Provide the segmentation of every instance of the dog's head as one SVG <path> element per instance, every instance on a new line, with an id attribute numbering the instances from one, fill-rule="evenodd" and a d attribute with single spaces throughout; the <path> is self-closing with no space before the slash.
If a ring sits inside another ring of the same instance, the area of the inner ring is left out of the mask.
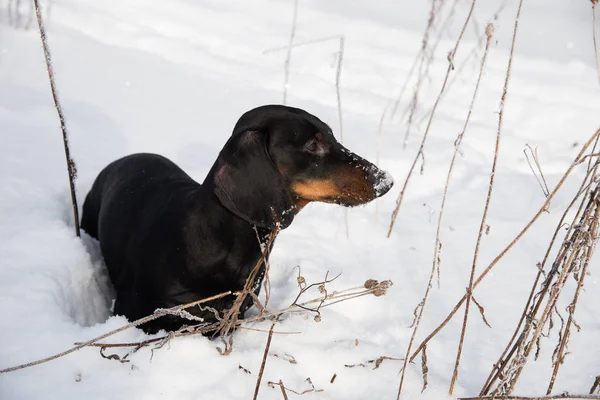
<path id="1" fill-rule="evenodd" d="M 316 117 L 300 109 L 277 105 L 267 105 L 248 111 L 239 119 L 230 138 L 222 150 L 205 183 L 213 187 L 216 195 L 224 206 L 240 217 L 258 226 L 273 228 L 278 221 L 283 229 L 287 227 L 300 209 L 310 202 L 315 201 L 338 204 L 349 207 L 364 204 L 387 193 L 394 183 L 389 174 L 345 148 L 334 137 L 330 127 Z"/>

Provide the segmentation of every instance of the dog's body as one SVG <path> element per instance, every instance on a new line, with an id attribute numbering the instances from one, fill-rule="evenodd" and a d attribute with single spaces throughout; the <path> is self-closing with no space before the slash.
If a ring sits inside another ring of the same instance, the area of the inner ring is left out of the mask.
<path id="1" fill-rule="evenodd" d="M 318 119 L 302 110 L 281 106 L 264 106 L 250 111 L 242 116 L 202 185 L 198 184 L 176 165 L 162 156 L 150 154 L 134 154 L 113 162 L 99 174 L 84 202 L 81 226 L 92 237 L 97 238 L 117 295 L 114 312 L 133 320 L 152 314 L 156 308 L 166 308 L 204 298 L 229 290 L 233 292 L 242 289 L 251 271 L 260 260 L 266 238 L 278 224 L 282 230 L 289 225 L 298 211 L 310 201 L 322 201 L 351 206 L 365 203 L 386 193 L 392 186 L 391 178 L 376 167 L 345 149 L 334 139 L 329 127 Z M 174 330 L 191 321 L 172 315 L 142 325 L 147 332 L 155 332 L 161 329 Z M 210 307 L 222 312 L 231 307 L 234 297 L 229 296 L 209 303 Z M 214 313 L 195 307 L 187 311 L 210 322 L 215 320 Z M 263 273 L 259 273 L 254 286 L 258 294 Z M 242 313 L 253 304 L 250 296 L 241 309 Z"/>

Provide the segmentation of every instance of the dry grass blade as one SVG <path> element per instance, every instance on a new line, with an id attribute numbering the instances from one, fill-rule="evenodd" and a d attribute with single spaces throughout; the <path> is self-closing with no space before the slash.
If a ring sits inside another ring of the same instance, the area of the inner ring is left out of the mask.
<path id="1" fill-rule="evenodd" d="M 51 57 L 41 13 L 41 11 L 38 0 L 34 0 L 34 4 L 39 30 L 44 52 L 46 66 L 55 107 L 58 115 L 61 127 L 64 148 L 68 174 L 74 221 L 75 232 L 77 237 L 80 237 L 79 217 L 75 187 L 75 182 L 77 174 L 76 164 L 71 156 L 70 152 L 67 127 L 58 96 L 55 83 L 54 74 Z M 18 2 L 17 4 L 17 14 L 18 12 Z"/>
<path id="2" fill-rule="evenodd" d="M 479 311 L 484 323 L 490 328 L 491 328 L 491 326 L 487 320 L 485 316 L 485 311 L 484 307 L 480 305 L 477 301 L 474 296 L 470 296 L 472 297 L 472 300 L 478 308 Z"/>
<path id="3" fill-rule="evenodd" d="M 264 371 L 269 350 L 273 334 L 274 326 L 275 328 L 275 323 L 273 323 L 270 328 L 267 341 L 264 352 L 263 358 L 259 372 L 256 384 L 254 393 L 253 400 L 257 400 L 258 395 L 259 391 L 260 385 Z"/>
<path id="4" fill-rule="evenodd" d="M 542 170 L 537 151 L 537 146 L 534 151 L 528 143 L 523 151 L 523 152 L 530 168 L 535 177 L 543 192 L 545 197 L 547 197 L 549 193 L 549 189 Z M 528 153 L 527 152 L 527 148 L 531 154 L 531 157 L 534 161 L 536 168 L 535 170 L 532 164 Z"/>
<path id="5" fill-rule="evenodd" d="M 523 0 L 521 0 L 518 11 L 515 23 L 515 28 L 503 92 L 501 101 L 498 126 L 495 145 L 493 162 L 483 215 L 481 221 L 474 253 L 472 266 L 466 296 L 466 301 L 465 310 L 458 347 L 454 369 L 449 389 L 449 395 L 453 394 L 455 385 L 458 378 L 459 368 L 467 325 L 472 296 L 475 273 L 481 240 L 486 229 L 489 206 L 493 190 L 501 137 L 504 109 L 510 76 L 512 62 L 517 29 Z M 493 35 L 494 27 L 490 23 L 486 29 L 487 41 L 487 48 Z"/>
<path id="6" fill-rule="evenodd" d="M 387 236 L 389 238 L 393 229 L 396 219 L 402 203 L 403 198 L 411 178 L 416 165 L 420 157 L 422 157 L 424 148 L 432 123 L 435 113 L 440 102 L 440 99 L 444 92 L 451 72 L 454 68 L 453 60 L 456 55 L 468 24 L 471 18 L 477 0 L 472 0 L 470 8 L 458 38 L 452 51 L 448 55 L 448 65 L 445 77 L 439 94 L 433 106 L 431 114 L 429 118 L 428 123 L 416 156 L 413 161 L 398 198 L 396 206 L 392 214 L 389 230 Z"/>
<path id="7" fill-rule="evenodd" d="M 62 357 L 87 346 L 90 346 L 101 340 L 133 327 L 138 326 L 166 315 L 171 311 L 181 310 L 201 304 L 227 296 L 231 294 L 230 290 L 214 296 L 171 308 L 167 310 L 153 314 L 149 316 L 142 318 L 122 327 L 85 342 L 79 344 L 67 350 L 47 358 L 24 364 L 0 370 L 0 373 L 6 373 L 26 368 L 37 365 Z M 105 345 L 101 347 L 111 347 Z M 134 344 L 139 346 L 139 343 Z"/>
<path id="8" fill-rule="evenodd" d="M 573 162 L 570 166 L 537 212 L 526 225 L 504 249 L 500 253 L 479 276 L 475 281 L 473 287 L 476 288 L 479 284 L 497 264 L 515 245 L 535 223 L 544 212 L 550 202 L 563 185 L 566 180 L 580 161 L 588 147 L 600 136 L 600 129 L 598 129 L 585 143 Z M 436 335 L 440 332 L 453 317 L 460 308 L 467 298 L 465 294 L 456 304 L 452 311 L 446 317 L 422 342 L 410 357 L 409 361 L 412 362 L 427 343 Z"/>
<path id="9" fill-rule="evenodd" d="M 408 345 L 404 364 L 402 369 L 398 393 L 398 400 L 401 393 L 405 372 L 412 347 L 425 307 L 431 288 L 436 269 L 439 269 L 439 265 L 441 245 L 440 236 L 441 228 L 448 191 L 456 158 L 458 154 L 471 117 L 472 112 L 477 96 L 488 54 L 493 31 L 490 28 L 490 34 L 487 39 L 484 54 L 482 58 L 480 70 L 463 129 L 456 139 L 454 153 L 449 167 L 443 194 L 441 207 L 438 216 L 433 261 L 428 283 L 422 300 L 415 312 L 414 328 Z"/>

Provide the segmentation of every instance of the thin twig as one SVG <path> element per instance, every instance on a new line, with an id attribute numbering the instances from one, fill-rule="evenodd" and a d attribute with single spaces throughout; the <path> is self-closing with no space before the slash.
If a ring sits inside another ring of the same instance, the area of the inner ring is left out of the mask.
<path id="1" fill-rule="evenodd" d="M 582 217 L 574 220 L 572 226 L 577 225 L 572 234 L 566 237 L 555 262 L 543 285 L 536 303 L 528 317 L 528 321 L 536 321 L 535 324 L 528 322 L 521 333 L 523 339 L 514 346 L 518 348 L 511 362 L 509 369 L 510 373 L 505 374 L 505 378 L 491 394 L 511 394 L 525 366 L 527 359 L 533 348 L 538 342 L 542 330 L 556 306 L 558 300 L 568 276 L 573 272 L 574 262 L 582 256 L 581 252 L 587 249 L 590 256 L 591 252 L 588 247 L 595 247 L 595 242 L 590 240 L 589 229 L 590 225 L 596 228 L 597 224 L 593 224 L 592 210 L 596 209 L 600 192 L 600 188 L 596 187 L 592 193 L 589 199 L 583 199 L 582 204 L 587 203 Z M 548 293 L 548 299 L 540 317 L 538 315 L 545 293 Z M 553 277 L 558 274 L 556 281 L 552 284 Z M 534 329 L 530 340 L 529 335 Z M 597 209 L 593 214 L 597 216 Z M 596 239 L 596 232 L 592 235 Z"/>
<path id="2" fill-rule="evenodd" d="M 475 280 L 473 287 L 476 288 L 479 284 L 497 264 L 514 246 L 534 224 L 545 211 L 548 205 L 562 186 L 575 167 L 585 151 L 600 134 L 600 128 L 586 141 L 579 153 L 569 167 L 556 186 L 536 213 L 526 225 Z M 411 356 L 409 361 L 412 362 L 425 345 L 438 333 L 440 332 L 453 317 L 466 299 L 465 294 L 456 304 L 451 312 L 447 316 L 421 343 Z"/>
<path id="3" fill-rule="evenodd" d="M 365 285 L 328 294 L 325 298 L 323 296 L 290 306 L 284 309 L 257 315 L 236 321 L 236 327 L 240 327 L 241 323 L 247 323 L 270 318 L 277 318 L 286 313 L 305 312 L 310 305 L 319 304 L 321 309 L 337 303 L 368 295 L 380 296 L 385 294 L 387 290 L 392 285 L 391 281 L 384 281 L 380 282 L 374 281 L 378 283 L 371 285 Z M 206 333 L 219 330 L 221 325 L 219 323 L 197 329 L 197 326 L 185 327 L 173 333 L 171 337 L 181 337 Z M 169 335 L 150 339 L 141 342 L 119 343 L 104 343 L 90 344 L 90 346 L 104 347 L 108 348 L 113 347 L 140 347 L 167 339 Z M 233 294 L 240 296 L 237 292 Z M 312 308 L 308 311 L 314 311 Z M 273 333 L 280 333 L 275 331 Z"/>
<path id="4" fill-rule="evenodd" d="M 34 0 L 34 4 L 36 13 L 39 30 L 44 52 L 45 60 L 53 98 L 55 106 L 60 122 L 62 133 L 65 154 L 69 179 L 70 190 L 76 236 L 80 237 L 79 217 L 75 187 L 75 182 L 77 175 L 76 165 L 70 154 L 68 138 L 68 133 L 65 120 L 62 112 L 62 108 L 60 104 L 55 84 L 54 73 L 52 65 L 51 56 L 42 19 L 41 11 L 38 0 Z"/>
<path id="5" fill-rule="evenodd" d="M 523 151 L 527 162 L 530 168 L 542 190 L 543 194 L 547 197 L 549 192 L 548 186 L 543 173 L 539 159 L 537 151 L 537 146 L 534 151 L 529 144 L 526 144 L 526 148 Z M 537 173 L 534 168 L 527 152 L 528 148 L 531 154 L 531 158 L 533 159 L 537 169 Z"/>
<path id="6" fill-rule="evenodd" d="M 406 190 L 411 177 L 418 160 L 422 155 L 427 138 L 441 97 L 446 87 L 450 73 L 454 68 L 453 61 L 462 40 L 463 35 L 470 20 L 477 0 L 472 0 L 471 6 L 453 50 L 448 55 L 448 66 L 442 86 L 433 107 L 426 129 L 416 156 L 414 159 L 401 191 L 398 197 L 396 206 L 392 214 L 391 221 L 387 237 L 390 237 Z"/>
<path id="7" fill-rule="evenodd" d="M 510 60 L 502 97 L 500 113 L 495 145 L 494 155 L 491 172 L 483 215 L 481 221 L 474 253 L 472 266 L 466 296 L 465 312 L 458 347 L 454 370 L 449 390 L 449 395 L 453 394 L 456 381 L 458 377 L 458 373 L 468 318 L 473 288 L 474 279 L 481 240 L 486 229 L 489 206 L 493 190 L 501 136 L 503 111 L 510 73 Z M 494 26 L 490 23 L 486 29 L 486 34 L 487 38 L 486 45 L 486 54 L 489 47 L 494 31 Z"/>
<path id="8" fill-rule="evenodd" d="M 230 290 L 210 297 L 182 305 L 176 306 L 137 320 L 120 328 L 114 330 L 90 340 L 77 345 L 67 350 L 46 358 L 20 365 L 0 370 L 0 374 L 14 371 L 34 366 L 65 356 L 84 347 L 92 345 L 94 343 L 123 331 L 143 324 L 169 314 L 169 311 L 182 310 L 197 305 L 221 298 L 232 294 Z"/>
<path id="9" fill-rule="evenodd" d="M 594 246 L 597 241 L 597 237 L 599 210 L 596 206 L 595 212 L 590 229 L 592 246 L 591 244 L 587 249 L 587 253 L 573 300 L 568 308 L 569 313 L 569 317 L 563 333 L 550 382 L 546 394 L 550 396 L 560 367 L 564 361 L 566 347 L 569 340 L 571 327 L 574 322 L 574 318 L 573 318 L 584 281 L 592 254 L 594 250 Z"/>
<path id="10" fill-rule="evenodd" d="M 600 386 L 600 376 L 596 376 L 593 384 L 590 390 L 590 394 L 594 394 L 594 393 Z"/>
<path id="11" fill-rule="evenodd" d="M 221 341 L 224 345 L 224 349 L 218 349 L 221 354 L 226 355 L 232 351 L 233 341 L 233 334 L 239 318 L 241 309 L 247 297 L 254 294 L 256 282 L 260 279 L 260 274 L 263 267 L 266 271 L 266 264 L 269 253 L 266 249 L 270 249 L 280 229 L 280 223 L 276 221 L 276 226 L 268 236 L 268 240 L 266 246 L 259 259 L 247 278 L 243 288 L 238 294 L 231 308 L 227 311 L 220 321 L 218 331 Z M 260 316 L 264 316 L 264 312 L 261 312 Z M 228 339 L 226 340 L 227 335 Z"/>
<path id="12" fill-rule="evenodd" d="M 481 391 L 480 395 L 487 395 L 496 379 L 498 379 L 516 349 L 513 344 L 519 335 L 520 329 L 528 314 L 529 308 L 534 298 L 539 281 L 543 274 L 543 272 L 551 251 L 562 228 L 565 220 L 571 209 L 583 194 L 587 195 L 590 185 L 586 183 L 594 177 L 598 164 L 596 164 L 596 168 L 589 170 L 578 191 L 570 203 L 565 210 L 558 224 L 542 261 L 538 265 L 539 271 L 534 282 L 527 302 L 512 337 L 496 363 Z M 581 206 L 574 217 L 578 218 L 582 210 Z M 572 224 L 565 236 L 569 236 L 573 228 Z M 598 143 L 597 139 L 594 148 Z"/>
<path id="13" fill-rule="evenodd" d="M 535 318 L 545 295 L 550 287 L 552 277 L 557 273 L 558 269 L 554 267 L 559 265 L 564 259 L 570 248 L 568 238 L 575 238 L 577 234 L 575 231 L 575 223 L 569 225 L 569 229 L 565 237 L 565 241 L 559 254 L 539 293 L 534 296 L 533 294 L 536 288 L 548 256 L 553 247 L 557 235 L 562 226 L 564 218 L 569 210 L 580 196 L 582 189 L 579 191 L 565 212 L 557 228 L 549 246 L 543 261 L 538 267 L 540 271 L 538 273 L 524 312 L 518 325 L 519 327 L 525 320 L 525 327 L 506 358 L 504 357 L 510 346 L 515 340 L 519 328 L 517 328 L 509 344 L 505 350 L 499 361 L 495 366 L 494 375 L 492 379 L 488 378 L 488 381 L 482 390 L 482 394 L 488 394 L 495 379 L 502 376 L 502 380 L 498 387 L 492 394 L 496 394 L 500 388 L 505 388 L 514 377 L 518 369 L 524 364 L 525 360 L 524 356 L 517 354 L 518 360 L 513 362 L 508 372 L 503 372 L 513 358 L 514 360 L 514 354 L 523 352 L 526 342 L 527 336 L 534 322 L 538 324 L 539 319 Z M 585 218 L 581 216 L 582 214 L 584 202 L 582 202 L 573 220 L 578 221 Z M 590 185 L 584 185 L 587 179 L 591 180 L 598 166 L 589 171 L 582 184 L 582 188 Z M 587 187 L 584 191 L 587 197 L 589 190 Z M 533 299 L 535 299 L 535 304 L 530 307 Z M 537 344 L 537 340 L 533 341 Z"/>
<path id="14" fill-rule="evenodd" d="M 270 328 L 267 341 L 264 352 L 263 358 L 259 372 L 256 384 L 254 393 L 253 400 L 257 400 L 258 395 L 259 391 L 260 385 L 264 371 L 269 350 L 273 334 L 274 326 L 275 328 L 275 323 L 273 323 Z"/>
<path id="15" fill-rule="evenodd" d="M 477 96 L 489 50 L 492 35 L 489 35 L 486 44 L 477 81 L 464 125 L 455 142 L 455 147 L 452 159 L 450 163 L 447 175 L 442 199 L 442 203 L 438 215 L 433 261 L 428 283 L 426 287 L 425 293 L 421 302 L 419 312 L 415 319 L 414 326 L 410 341 L 406 352 L 405 361 L 402 369 L 398 394 L 399 399 L 410 353 L 412 349 L 412 345 L 416 336 L 429 294 L 432 287 L 432 281 L 439 262 L 440 240 L 440 235 L 446 200 L 448 191 L 456 158 L 458 154 L 471 117 L 472 112 Z"/>

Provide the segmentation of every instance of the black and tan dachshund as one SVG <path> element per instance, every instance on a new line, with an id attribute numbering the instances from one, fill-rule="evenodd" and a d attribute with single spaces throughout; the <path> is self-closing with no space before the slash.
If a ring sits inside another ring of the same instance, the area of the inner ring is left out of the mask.
<path id="1" fill-rule="evenodd" d="M 135 320 L 153 313 L 158 308 L 167 308 L 201 299 L 229 290 L 233 292 L 242 289 L 248 276 L 263 254 L 260 246 L 278 223 L 282 229 L 290 225 L 297 213 L 310 202 L 315 201 L 351 206 L 364 204 L 388 192 L 394 183 L 389 175 L 372 164 L 348 150 L 336 141 L 329 126 L 314 116 L 300 109 L 276 105 L 267 105 L 248 111 L 239 120 L 201 186 L 170 160 L 156 154 L 133 154 L 112 162 L 97 177 L 83 205 L 81 227 L 90 235 L 99 240 L 101 251 L 116 292 L 114 313 Z M 147 332 L 177 329 L 191 321 L 170 315 L 141 326 Z M 229 296 L 212 302 L 210 306 L 221 312 L 231 308 L 234 297 Z M 187 311 L 210 322 L 215 322 L 214 314 L 196 307 Z M 250 298 L 242 307 L 242 313 L 252 305 Z M 263 274 L 259 274 L 255 287 L 259 290 Z"/>

